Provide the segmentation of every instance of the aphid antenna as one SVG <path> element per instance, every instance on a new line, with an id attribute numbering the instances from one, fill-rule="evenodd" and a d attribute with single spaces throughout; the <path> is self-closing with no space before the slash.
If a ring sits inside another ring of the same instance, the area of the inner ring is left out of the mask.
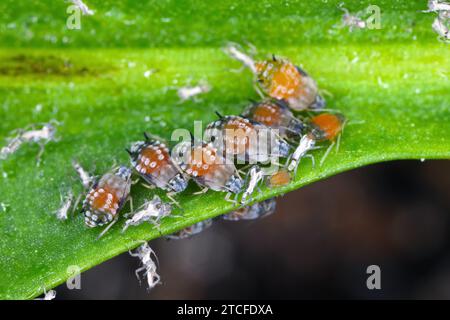
<path id="1" fill-rule="evenodd" d="M 167 198 L 175 205 L 180 209 L 183 210 L 179 203 L 179 202 L 176 201 L 174 197 L 173 199 L 173 193 L 169 192 L 167 193 L 166 194 Z"/>
<path id="2" fill-rule="evenodd" d="M 118 220 L 119 214 L 117 214 L 113 221 L 110 223 L 109 224 L 99 235 L 96 239 L 97 240 L 99 240 Z"/>
<path id="3" fill-rule="evenodd" d="M 193 195 L 198 195 L 205 194 L 209 189 L 209 188 L 205 186 L 206 187 L 204 187 L 199 191 L 193 193 Z"/>
<path id="4" fill-rule="evenodd" d="M 336 142 L 334 140 L 327 149 L 322 158 L 321 159 L 320 163 L 320 167 L 322 166 L 325 160 L 328 156 L 334 146 L 335 146 Z"/>
<path id="5" fill-rule="evenodd" d="M 131 150 L 130 150 L 127 148 L 125 148 L 125 150 L 131 157 L 132 153 Z"/>
<path id="6" fill-rule="evenodd" d="M 215 111 L 215 114 L 219 117 L 217 118 L 221 119 L 225 117 L 217 111 Z"/>
<path id="7" fill-rule="evenodd" d="M 235 199 L 230 199 L 230 197 L 234 194 L 231 191 L 227 193 L 224 199 L 225 201 L 233 203 L 235 205 L 239 204 L 239 203 L 236 198 L 235 196 Z"/>

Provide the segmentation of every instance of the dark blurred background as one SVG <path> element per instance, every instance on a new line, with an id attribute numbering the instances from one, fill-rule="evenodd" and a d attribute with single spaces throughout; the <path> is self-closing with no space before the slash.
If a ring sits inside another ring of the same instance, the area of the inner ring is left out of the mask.
<path id="1" fill-rule="evenodd" d="M 68 290 L 64 284 L 56 289 L 58 299 L 243 299 L 359 298 L 366 299 L 389 298 L 423 298 L 450 299 L 450 161 L 398 161 L 370 166 L 341 174 L 290 193 L 279 199 L 276 214 L 257 221 L 243 222 L 220 221 L 204 232 L 190 239 L 177 241 L 160 239 L 149 243 L 158 255 L 162 284 L 148 292 L 144 281 L 141 286 L 133 273 L 139 266 L 139 259 L 123 254 L 82 274 L 81 279 L 82 290 Z M 381 267 L 381 290 L 368 290 L 366 286 L 366 267 L 374 264 Z"/>

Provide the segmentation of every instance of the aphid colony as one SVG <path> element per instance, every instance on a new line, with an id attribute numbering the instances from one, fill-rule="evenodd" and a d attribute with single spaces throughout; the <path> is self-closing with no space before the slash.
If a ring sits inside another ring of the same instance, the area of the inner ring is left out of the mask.
<path id="1" fill-rule="evenodd" d="M 225 193 L 225 199 L 239 205 L 238 209 L 221 217 L 224 221 L 251 220 L 267 216 L 275 211 L 276 203 L 275 198 L 251 205 L 254 196 L 264 184 L 271 188 L 286 185 L 296 174 L 301 160 L 306 157 L 314 159 L 310 152 L 322 142 L 329 142 L 329 146 L 319 164 L 322 164 L 333 146 L 338 145 L 346 120 L 341 114 L 325 111 L 325 101 L 320 93 L 316 82 L 306 72 L 289 61 L 274 56 L 267 60 L 255 61 L 236 46 L 230 45 L 224 50 L 253 72 L 255 89 L 261 96 L 261 101 L 252 101 L 243 111 L 241 115 L 222 115 L 217 112 L 217 119 L 206 126 L 203 137 L 198 139 L 191 136 L 190 140 L 179 143 L 170 150 L 167 141 L 144 132 L 144 139 L 131 143 L 129 148 L 130 166 L 122 165 L 114 168 L 99 178 L 94 178 L 77 162 L 72 163 L 86 192 L 82 207 L 86 227 L 107 226 L 99 235 L 100 238 L 119 218 L 120 212 L 129 200 L 131 212 L 125 215 L 127 219 L 121 232 L 147 221 L 159 229 L 162 218 L 173 216 L 173 205 L 179 206 L 175 198 L 180 193 L 185 192 L 191 179 L 201 190 L 193 195 L 211 190 Z M 2 156 L 12 154 L 23 142 L 36 142 L 42 145 L 54 139 L 54 130 L 50 124 L 44 124 L 42 128 L 19 132 L 1 152 Z M 132 174 L 142 179 L 147 187 L 163 190 L 170 201 L 166 203 L 156 194 L 134 211 L 130 194 L 133 183 Z M 145 271 L 149 289 L 161 281 L 156 271 L 156 265 L 152 258 L 155 254 L 146 242 L 132 255 L 141 259 L 142 267 L 135 272 Z M 207 220 L 193 225 L 167 237 L 169 239 L 183 239 L 196 234 L 211 226 L 213 220 Z M 71 206 L 76 210 L 78 202 L 71 191 L 62 199 L 62 207 L 55 212 L 59 219 L 66 220 Z"/>
<path id="2" fill-rule="evenodd" d="M 144 140 L 132 143 L 130 148 L 126 149 L 130 157 L 130 164 L 135 173 L 149 185 L 165 191 L 171 202 L 177 204 L 174 197 L 187 188 L 190 179 L 203 189 L 199 193 L 205 192 L 209 189 L 226 193 L 225 199 L 244 206 L 253 201 L 252 197 L 264 182 L 272 187 L 287 184 L 296 172 L 300 162 L 319 142 L 330 141 L 330 146 L 325 156 L 338 141 L 345 122 L 344 116 L 336 113 L 319 113 L 325 107 L 325 101 L 320 94 L 316 82 L 304 71 L 287 60 L 274 57 L 272 59 L 255 62 L 236 47 L 230 46 L 226 49 L 232 56 L 240 60 L 253 71 L 257 89 L 263 97 L 259 102 L 253 101 L 243 112 L 241 116 L 217 114 L 218 119 L 207 125 L 202 140 L 197 142 L 192 136 L 191 141 L 179 143 L 170 151 L 167 143 L 161 139 L 145 133 Z M 90 227 L 101 226 L 115 222 L 121 209 L 129 198 L 131 186 L 131 170 L 122 166 L 106 174 L 91 186 L 83 203 L 83 209 L 86 225 Z M 123 230 L 147 221 L 159 227 L 160 220 L 172 214 L 172 205 L 155 196 L 133 212 L 126 222 Z M 244 207 L 233 213 L 226 216 L 226 220 L 250 219 L 266 215 L 274 210 L 275 201 L 268 201 L 256 206 Z M 181 238 L 194 233 L 209 224 L 202 224 L 183 231 L 172 237 Z M 85 187 L 91 181 L 80 166 L 75 166 Z M 296 117 L 293 112 L 314 111 L 311 117 Z M 278 159 L 285 159 L 285 164 L 280 164 Z M 273 165 L 268 168 L 267 163 L 275 164 L 275 171 Z M 261 134 L 265 134 L 265 139 L 261 139 Z"/>

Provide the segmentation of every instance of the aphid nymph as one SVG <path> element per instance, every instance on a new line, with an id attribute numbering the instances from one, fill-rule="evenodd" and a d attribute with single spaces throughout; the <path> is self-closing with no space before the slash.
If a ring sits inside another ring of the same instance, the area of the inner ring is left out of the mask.
<path id="1" fill-rule="evenodd" d="M 325 105 L 325 101 L 318 91 L 318 87 L 314 79 L 300 68 L 296 66 L 288 60 L 274 57 L 272 60 L 261 61 L 256 63 L 256 78 L 257 84 L 264 94 L 272 98 L 285 101 L 290 108 L 297 111 L 308 110 L 318 110 L 323 109 Z"/>
<path id="2" fill-rule="evenodd" d="M 291 156 L 289 160 L 288 171 L 296 173 L 300 159 L 304 157 L 306 153 L 314 148 L 317 142 L 326 141 L 330 141 L 332 142 L 322 158 L 320 164 L 322 164 L 335 144 L 336 144 L 336 138 L 339 145 L 340 134 L 342 131 L 345 124 L 345 119 L 341 114 L 324 113 L 317 116 L 312 117 L 309 124 L 310 128 L 310 132 L 302 137 L 297 148 Z"/>
<path id="3" fill-rule="evenodd" d="M 199 146 L 184 142 L 177 145 L 174 149 L 173 153 L 177 155 L 177 159 L 179 166 L 185 174 L 189 175 L 195 182 L 204 188 L 202 192 L 206 192 L 209 188 L 215 191 L 227 192 L 226 201 L 231 195 L 240 193 L 243 187 L 244 183 L 238 174 L 235 166 L 233 162 L 226 162 L 225 160 L 214 146 L 204 143 Z"/>
<path id="4" fill-rule="evenodd" d="M 257 122 L 238 116 L 222 116 L 218 113 L 219 119 L 209 124 L 206 128 L 204 134 L 205 141 L 212 144 L 215 148 L 222 152 L 222 154 L 229 162 L 231 157 L 235 157 L 241 163 L 246 163 L 267 162 L 275 158 L 289 156 L 290 147 L 288 143 L 278 135 L 277 131 Z"/>
<path id="5" fill-rule="evenodd" d="M 152 139 L 146 134 L 144 134 L 147 141 L 139 141 L 134 143 L 129 151 L 127 150 L 131 158 L 131 164 L 137 173 L 148 183 L 169 192 L 178 193 L 183 191 L 186 189 L 188 182 L 187 178 L 181 173 L 179 168 L 170 156 L 168 147 L 162 142 L 156 139 Z"/>
<path id="6" fill-rule="evenodd" d="M 260 123 L 270 128 L 278 130 L 280 136 L 284 138 L 297 137 L 303 133 L 304 125 L 299 119 L 295 117 L 283 101 L 281 101 L 274 99 L 266 99 L 260 102 L 254 102 L 246 108 L 242 115 L 243 117 Z"/>
<path id="7" fill-rule="evenodd" d="M 85 224 L 89 227 L 103 226 L 114 221 L 118 218 L 118 214 L 128 199 L 131 186 L 131 170 L 124 166 L 120 166 L 119 168 L 107 173 L 101 177 L 99 181 L 95 183 L 87 195 L 83 203 L 83 207 L 82 211 L 85 217 Z"/>

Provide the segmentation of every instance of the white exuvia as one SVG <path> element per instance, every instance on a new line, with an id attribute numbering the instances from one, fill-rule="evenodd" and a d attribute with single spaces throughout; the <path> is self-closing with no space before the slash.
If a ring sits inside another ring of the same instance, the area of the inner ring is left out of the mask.
<path id="1" fill-rule="evenodd" d="M 206 82 L 202 82 L 196 86 L 188 86 L 182 87 L 177 90 L 177 93 L 182 102 L 193 98 L 201 94 L 207 93 L 211 90 L 211 86 L 207 83 Z"/>
<path id="2" fill-rule="evenodd" d="M 136 277 L 140 280 L 139 272 L 145 271 L 145 276 L 146 274 L 147 280 L 148 288 L 151 289 L 155 287 L 160 281 L 160 277 L 157 272 L 157 267 L 155 261 L 152 259 L 154 256 L 157 262 L 157 257 L 155 253 L 146 242 L 140 246 L 134 253 L 130 252 L 130 256 L 140 258 L 142 266 L 135 271 Z"/>
<path id="3" fill-rule="evenodd" d="M 163 202 L 159 197 L 160 196 L 155 195 L 153 199 L 149 201 L 147 201 L 134 213 L 132 217 L 125 222 L 125 225 L 122 231 L 123 232 L 131 225 L 135 226 L 140 224 L 144 222 L 148 222 L 152 223 L 158 227 L 161 219 L 171 214 L 172 209 L 171 205 Z"/>
<path id="4" fill-rule="evenodd" d="M 63 198 L 61 197 L 62 206 L 57 210 L 55 212 L 57 219 L 62 220 L 67 220 L 69 211 L 72 206 L 74 199 L 74 197 L 72 191 L 69 191 L 67 195 Z"/>
<path id="5" fill-rule="evenodd" d="M 228 45 L 223 48 L 223 50 L 226 54 L 235 59 L 239 61 L 245 66 L 249 68 L 252 72 L 256 74 L 256 70 L 255 61 L 248 55 L 241 51 L 238 47 L 238 45 L 231 43 L 228 44 Z"/>
<path id="6" fill-rule="evenodd" d="M 94 177 L 89 174 L 81 165 L 81 164 L 74 160 L 72 162 L 73 169 L 74 168 L 77 173 L 84 188 L 86 189 L 90 188 L 91 185 L 94 179 Z"/>
<path id="7" fill-rule="evenodd" d="M 0 160 L 4 160 L 10 155 L 15 153 L 23 144 L 28 143 L 36 143 L 40 146 L 40 150 L 37 157 L 38 164 L 40 161 L 40 159 L 44 151 L 46 144 L 51 141 L 58 141 L 55 137 L 56 132 L 56 128 L 54 124 L 58 124 L 57 120 L 51 120 L 50 122 L 41 124 L 42 125 L 36 124 L 30 125 L 23 129 L 18 129 L 13 131 L 15 136 L 7 139 L 8 142 L 6 146 L 0 149 Z M 38 129 L 39 125 L 42 127 Z"/>
<path id="8" fill-rule="evenodd" d="M 84 15 L 93 15 L 94 13 L 94 11 L 90 9 L 89 8 L 82 0 L 71 0 L 71 1 L 74 5 L 78 7 L 83 14 Z"/>
<path id="9" fill-rule="evenodd" d="M 252 166 L 248 172 L 248 183 L 247 187 L 244 192 L 241 199 L 241 204 L 242 204 L 246 203 L 248 199 L 253 193 L 255 189 L 258 185 L 263 179 L 264 177 L 264 173 L 259 166 L 255 165 L 253 166 Z"/>

